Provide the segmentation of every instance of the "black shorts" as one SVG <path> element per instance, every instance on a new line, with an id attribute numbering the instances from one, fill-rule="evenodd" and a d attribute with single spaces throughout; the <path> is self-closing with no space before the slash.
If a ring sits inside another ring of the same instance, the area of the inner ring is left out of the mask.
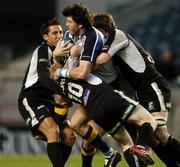
<path id="1" fill-rule="evenodd" d="M 46 118 L 49 117 L 53 117 L 56 122 L 57 122 L 60 127 L 66 117 L 66 115 L 58 115 L 58 120 L 56 117 L 54 111 L 55 106 L 58 107 L 59 107 L 54 101 L 52 101 L 36 97 L 25 97 L 21 99 L 23 100 L 19 100 L 18 103 L 19 110 L 21 115 L 25 121 L 27 125 L 31 130 L 34 135 L 35 135 L 38 133 L 37 128 L 40 123 Z M 62 107 L 62 106 L 60 107 L 61 109 Z M 57 119 L 58 121 L 58 122 L 56 121 Z"/>
<path id="2" fill-rule="evenodd" d="M 150 113 L 154 112 L 169 111 L 170 111 L 171 107 L 171 101 L 170 103 L 171 98 L 171 94 L 170 90 L 169 85 L 165 78 L 161 77 L 160 76 L 159 80 L 152 82 L 144 89 L 140 91 L 137 92 L 137 99 L 143 107 L 145 107 Z"/>
<path id="3" fill-rule="evenodd" d="M 134 110 L 135 106 L 136 108 L 137 103 L 131 99 L 124 99 L 128 97 L 121 94 L 120 96 L 120 94 L 113 91 L 108 91 L 110 92 L 103 93 L 97 97 L 93 104 L 93 106 L 89 106 L 86 110 L 90 111 L 91 118 L 98 124 L 106 131 L 111 134 L 112 134 L 120 127 L 121 123 L 126 122 L 126 121 Z"/>

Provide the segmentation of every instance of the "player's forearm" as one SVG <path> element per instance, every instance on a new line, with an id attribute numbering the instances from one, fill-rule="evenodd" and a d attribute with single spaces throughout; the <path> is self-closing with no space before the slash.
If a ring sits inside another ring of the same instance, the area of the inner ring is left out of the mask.
<path id="1" fill-rule="evenodd" d="M 98 65 L 106 63 L 111 57 L 108 53 L 102 53 L 97 57 L 96 64 Z"/>
<path id="2" fill-rule="evenodd" d="M 91 70 L 81 70 L 81 68 L 74 68 L 75 69 L 71 69 L 69 72 L 69 78 L 74 79 L 82 79 L 83 80 L 84 79 L 89 75 L 90 71 Z"/>

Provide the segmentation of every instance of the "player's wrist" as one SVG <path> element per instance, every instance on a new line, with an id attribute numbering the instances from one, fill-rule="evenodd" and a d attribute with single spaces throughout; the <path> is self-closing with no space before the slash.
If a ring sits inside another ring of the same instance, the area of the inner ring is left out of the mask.
<path id="1" fill-rule="evenodd" d="M 59 68 L 57 72 L 59 77 L 69 78 L 69 70 L 67 69 L 60 68 L 60 70 Z"/>

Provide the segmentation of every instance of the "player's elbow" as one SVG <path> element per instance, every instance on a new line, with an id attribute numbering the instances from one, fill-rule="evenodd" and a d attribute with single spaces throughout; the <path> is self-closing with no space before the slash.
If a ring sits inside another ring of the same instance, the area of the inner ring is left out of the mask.
<path id="1" fill-rule="evenodd" d="M 96 64 L 99 65 L 104 64 L 105 63 L 103 59 L 100 57 L 98 57 L 96 61 Z"/>
<path id="2" fill-rule="evenodd" d="M 109 54 L 107 53 L 102 53 L 97 57 L 96 64 L 98 65 L 105 64 L 108 60 L 109 62 L 110 57 L 111 58 Z"/>

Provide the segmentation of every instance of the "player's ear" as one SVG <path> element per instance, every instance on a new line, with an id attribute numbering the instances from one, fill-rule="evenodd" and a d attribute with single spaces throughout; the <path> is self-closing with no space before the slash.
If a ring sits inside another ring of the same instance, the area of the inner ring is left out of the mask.
<path id="1" fill-rule="evenodd" d="M 48 40 L 48 36 L 49 35 L 45 34 L 44 33 L 43 38 L 46 42 Z"/>
<path id="2" fill-rule="evenodd" d="M 84 26 L 81 24 L 80 23 L 79 28 L 82 28 Z"/>

